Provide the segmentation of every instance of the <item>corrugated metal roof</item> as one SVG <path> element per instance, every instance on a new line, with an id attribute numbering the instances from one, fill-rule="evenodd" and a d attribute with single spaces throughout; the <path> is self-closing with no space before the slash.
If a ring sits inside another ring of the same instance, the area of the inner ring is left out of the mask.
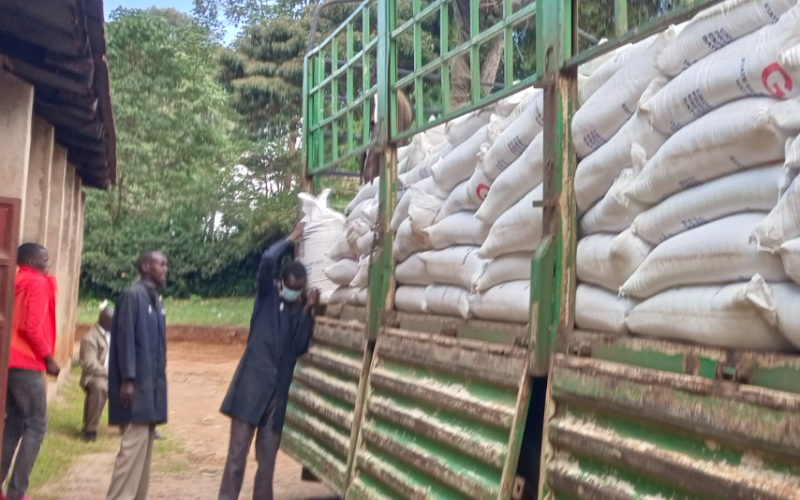
<path id="1" fill-rule="evenodd" d="M 34 112 L 55 126 L 56 141 L 68 149 L 68 160 L 74 164 L 85 185 L 104 189 L 116 182 L 116 137 L 111 103 L 109 73 L 106 57 L 106 46 L 102 0 L 0 0 L 0 63 L 7 70 L 35 86 Z"/>

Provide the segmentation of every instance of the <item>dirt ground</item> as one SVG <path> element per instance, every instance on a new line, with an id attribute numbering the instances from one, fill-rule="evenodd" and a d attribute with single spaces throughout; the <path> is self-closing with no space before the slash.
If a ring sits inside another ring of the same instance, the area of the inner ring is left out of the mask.
<path id="1" fill-rule="evenodd" d="M 216 500 L 226 456 L 228 443 L 229 420 L 218 411 L 243 349 L 243 346 L 184 343 L 172 342 L 168 349 L 169 423 L 164 430 L 169 442 L 154 460 L 148 498 L 176 500 Z M 105 498 L 112 472 L 115 453 L 101 453 L 82 456 L 61 480 L 44 486 L 40 491 L 41 495 L 60 500 L 95 500 Z M 309 500 L 336 499 L 335 495 L 322 484 L 301 481 L 301 465 L 281 452 L 278 457 L 275 475 L 274 494 L 276 500 Z M 251 450 L 243 489 L 240 498 L 244 500 L 252 498 L 252 484 L 256 468 L 255 455 Z"/>

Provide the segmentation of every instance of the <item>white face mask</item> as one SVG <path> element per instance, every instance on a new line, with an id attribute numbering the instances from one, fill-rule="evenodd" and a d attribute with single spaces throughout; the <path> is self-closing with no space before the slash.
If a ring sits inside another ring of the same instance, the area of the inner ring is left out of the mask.
<path id="1" fill-rule="evenodd" d="M 281 295 L 284 301 L 289 302 L 295 302 L 299 298 L 302 293 L 302 290 L 296 290 L 289 288 L 284 284 L 281 291 Z"/>

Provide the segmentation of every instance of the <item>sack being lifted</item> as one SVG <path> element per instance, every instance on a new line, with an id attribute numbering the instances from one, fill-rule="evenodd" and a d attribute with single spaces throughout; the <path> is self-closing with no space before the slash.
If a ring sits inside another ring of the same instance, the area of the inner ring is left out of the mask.
<path id="1" fill-rule="evenodd" d="M 329 208 L 326 202 L 331 189 L 326 189 L 317 197 L 304 193 L 300 193 L 299 197 L 302 202 L 303 221 L 307 223 L 299 249 L 298 258 L 305 266 L 307 270 L 307 282 L 309 288 L 317 288 L 321 291 L 320 300 L 325 305 L 337 286 L 325 274 L 325 269 L 332 265 L 333 261 L 327 256 L 327 252 L 336 244 L 345 229 L 345 219 L 344 215 Z"/>

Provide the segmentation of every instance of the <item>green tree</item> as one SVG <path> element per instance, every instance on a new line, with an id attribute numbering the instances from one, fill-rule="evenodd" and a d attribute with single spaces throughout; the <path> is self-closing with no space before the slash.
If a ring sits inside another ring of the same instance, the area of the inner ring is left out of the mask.
<path id="1" fill-rule="evenodd" d="M 118 184 L 113 190 L 88 194 L 82 273 L 82 293 L 107 296 L 128 287 L 135 275 L 134 260 L 142 250 L 160 248 L 169 256 L 171 269 L 167 292 L 179 295 L 197 294 L 218 295 L 249 292 L 252 288 L 252 275 L 259 248 L 293 220 L 295 206 L 291 198 L 263 198 L 259 186 L 237 172 L 237 160 L 247 145 L 235 135 L 236 116 L 230 105 L 229 97 L 219 82 L 215 54 L 220 50 L 211 31 L 190 17 L 171 10 L 140 10 L 116 9 L 106 27 L 118 142 Z M 222 275 L 231 277 L 227 281 L 217 279 Z"/>

